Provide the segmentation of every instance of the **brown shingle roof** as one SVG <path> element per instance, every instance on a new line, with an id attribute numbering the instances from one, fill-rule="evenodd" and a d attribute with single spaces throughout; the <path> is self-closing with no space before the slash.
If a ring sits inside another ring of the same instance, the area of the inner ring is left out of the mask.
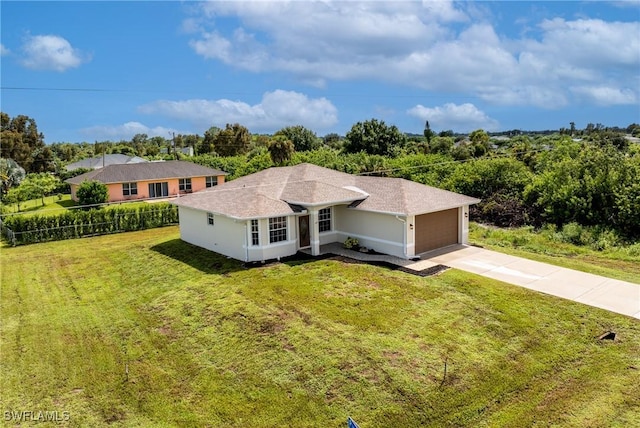
<path id="1" fill-rule="evenodd" d="M 414 215 L 444 210 L 477 203 L 478 199 L 398 178 L 359 176 L 352 175 L 309 164 L 300 164 L 295 166 L 272 168 L 255 173 L 194 194 L 181 197 L 173 202 L 177 205 L 213 212 L 241 219 L 267 217 L 290 214 L 294 212 L 288 203 L 306 206 L 344 204 L 357 201 L 362 201 L 352 209 L 356 210 L 380 212 L 401 215 Z"/>
<path id="2" fill-rule="evenodd" d="M 164 162 L 154 162 L 130 164 L 126 164 L 108 165 L 103 168 L 80 175 L 66 180 L 67 183 L 74 184 L 80 184 L 84 181 L 96 180 L 106 184 L 112 183 L 133 182 L 148 180 L 155 180 L 175 178 L 183 178 L 227 175 L 222 171 L 206 167 L 189 162 L 181 161 L 168 161 Z"/>

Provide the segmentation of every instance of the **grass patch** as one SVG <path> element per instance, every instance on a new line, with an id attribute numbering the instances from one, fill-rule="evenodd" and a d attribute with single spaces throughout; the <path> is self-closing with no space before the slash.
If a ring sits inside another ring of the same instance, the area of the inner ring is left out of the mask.
<path id="1" fill-rule="evenodd" d="M 20 203 L 20 211 L 18 211 L 18 204 L 5 204 L 4 207 L 5 212 L 12 213 L 35 213 L 42 214 L 47 211 L 54 211 L 68 208 L 76 205 L 76 203 L 71 200 L 71 194 L 64 194 L 60 197 L 56 195 L 48 196 L 44 197 L 44 205 L 42 198 L 33 199 Z"/>
<path id="2" fill-rule="evenodd" d="M 640 242 L 626 247 L 614 247 L 599 251 L 584 245 L 576 245 L 556 240 L 551 232 L 537 232 L 528 227 L 509 229 L 499 228 L 470 223 L 469 239 L 471 244 L 481 246 L 485 248 L 559 266 L 640 284 Z"/>
<path id="3" fill-rule="evenodd" d="M 2 249 L 0 390 L 3 410 L 54 410 L 70 412 L 69 426 L 291 426 L 344 426 L 349 414 L 363 427 L 382 426 L 637 426 L 640 422 L 640 325 L 636 320 L 452 269 L 436 277 L 422 278 L 374 266 L 344 263 L 336 260 L 300 261 L 247 269 L 237 262 L 179 241 L 176 226 L 138 232 Z M 599 341 L 596 337 L 606 330 L 617 331 L 616 341 Z"/>

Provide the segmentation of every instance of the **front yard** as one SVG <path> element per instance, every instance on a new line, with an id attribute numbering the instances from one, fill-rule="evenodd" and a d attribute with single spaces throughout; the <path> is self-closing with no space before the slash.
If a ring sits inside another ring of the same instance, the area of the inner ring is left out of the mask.
<path id="1" fill-rule="evenodd" d="M 378 267 L 327 260 L 289 262 L 248 269 L 236 262 L 179 241 L 177 227 L 1 249 L 1 402 L 3 411 L 69 411 L 68 426 L 344 426 L 349 415 L 363 428 L 383 426 L 638 426 L 640 422 L 640 326 L 637 320 L 453 270 L 434 277 L 422 278 Z M 597 339 L 604 331 L 616 331 L 616 341 Z"/>

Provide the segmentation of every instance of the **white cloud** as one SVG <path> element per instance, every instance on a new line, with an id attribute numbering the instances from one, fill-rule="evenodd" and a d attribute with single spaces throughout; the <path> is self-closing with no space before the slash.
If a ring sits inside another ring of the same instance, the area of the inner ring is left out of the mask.
<path id="1" fill-rule="evenodd" d="M 80 130 L 80 133 L 93 140 L 131 140 L 132 137 L 137 134 L 146 134 L 150 137 L 158 136 L 168 138 L 172 133 L 181 134 L 179 133 L 185 134 L 189 132 L 182 132 L 175 129 L 162 127 L 160 126 L 151 128 L 139 122 L 132 121 L 121 125 L 109 126 L 96 126 L 84 128 Z"/>
<path id="2" fill-rule="evenodd" d="M 160 100 L 139 107 L 139 111 L 146 114 L 160 114 L 174 119 L 185 120 L 205 129 L 211 126 L 223 127 L 227 123 L 240 123 L 247 127 L 254 132 L 263 132 L 274 131 L 286 126 L 301 125 L 314 129 L 323 129 L 331 127 L 337 123 L 337 110 L 333 104 L 325 98 L 312 99 L 303 94 L 291 91 L 276 90 L 264 94 L 260 103 L 253 105 L 240 101 L 233 101 L 226 99 L 213 100 L 195 99 L 178 101 Z"/>
<path id="3" fill-rule="evenodd" d="M 636 104 L 638 101 L 638 94 L 629 88 L 624 89 L 608 86 L 579 86 L 577 87 L 571 87 L 570 90 L 574 93 L 584 97 L 587 100 L 602 106 L 622 104 Z"/>
<path id="4" fill-rule="evenodd" d="M 499 129 L 499 123 L 480 110 L 474 105 L 470 103 L 466 103 L 458 105 L 451 103 L 447 103 L 443 105 L 435 107 L 426 107 L 420 104 L 408 110 L 407 113 L 424 121 L 428 120 L 432 129 L 442 130 L 455 129 L 456 131 L 467 132 L 481 128 L 487 131 L 493 131 Z"/>
<path id="5" fill-rule="evenodd" d="M 72 47 L 70 43 L 65 39 L 59 36 L 53 35 L 37 35 L 28 37 L 22 47 L 24 55 L 22 63 L 25 67 L 37 70 L 52 70 L 62 72 L 70 68 L 78 67 L 80 64 L 89 60 L 89 58 L 84 56 L 80 51 Z"/>
<path id="6" fill-rule="evenodd" d="M 206 2 L 201 5 L 196 18 L 191 17 L 184 23 L 196 31 L 190 45 L 198 55 L 236 67 L 255 72 L 272 71 L 289 73 L 301 82 L 322 86 L 328 81 L 366 79 L 402 84 L 437 92 L 470 93 L 492 103 L 506 105 L 533 105 L 546 108 L 556 108 L 586 97 L 569 87 L 598 87 L 605 83 L 625 96 L 610 97 L 610 102 L 626 103 L 630 96 L 627 88 L 633 88 L 640 63 L 640 22 L 615 22 L 589 18 L 572 20 L 557 18 L 540 21 L 523 36 L 511 36 L 497 32 L 489 13 L 479 13 L 474 3 L 442 1 L 406 2 L 357 2 L 345 1 L 301 2 L 259 2 Z M 219 18 L 237 18 L 238 24 L 232 28 L 217 25 Z M 633 97 L 639 98 L 638 91 L 633 89 Z"/>
<path id="7" fill-rule="evenodd" d="M 0 42 L 0 56 L 4 56 L 7 55 L 11 53 L 11 51 L 2 44 Z"/>

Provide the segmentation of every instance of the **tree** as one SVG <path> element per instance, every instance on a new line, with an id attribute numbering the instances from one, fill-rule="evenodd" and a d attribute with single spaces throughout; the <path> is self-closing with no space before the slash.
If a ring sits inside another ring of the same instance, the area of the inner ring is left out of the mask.
<path id="1" fill-rule="evenodd" d="M 325 145 L 332 147 L 336 147 L 340 142 L 341 138 L 339 134 L 335 133 L 329 133 L 323 137 L 323 141 Z"/>
<path id="2" fill-rule="evenodd" d="M 424 135 L 427 141 L 427 143 L 430 143 L 432 138 L 436 135 L 435 134 L 430 128 L 429 121 L 427 120 L 425 124 Z"/>
<path id="3" fill-rule="evenodd" d="M 0 158 L 0 192 L 3 197 L 9 190 L 11 188 L 19 185 L 21 181 L 25 178 L 25 170 L 21 167 L 12 159 Z"/>
<path id="4" fill-rule="evenodd" d="M 140 156 L 144 156 L 146 153 L 146 147 L 148 140 L 148 135 L 143 133 L 139 133 L 134 135 L 131 141 L 131 145 L 134 150 L 136 155 Z"/>
<path id="5" fill-rule="evenodd" d="M 433 139 L 429 145 L 429 150 L 431 153 L 450 154 L 454 146 L 454 139 L 451 137 L 444 137 L 440 136 Z"/>
<path id="6" fill-rule="evenodd" d="M 352 153 L 365 152 L 369 154 L 374 154 L 388 156 L 392 154 L 394 150 L 405 146 L 406 142 L 406 136 L 397 129 L 396 125 L 388 126 L 382 121 L 371 119 L 371 120 L 356 123 L 346 135 L 346 143 L 343 149 L 348 153 Z"/>
<path id="7" fill-rule="evenodd" d="M 42 198 L 42 205 L 44 205 L 44 197 L 53 192 L 60 183 L 60 179 L 49 173 L 32 173 L 27 175 L 20 185 L 32 198 Z"/>
<path id="8" fill-rule="evenodd" d="M 2 142 L 0 154 L 1 158 L 10 158 L 14 160 L 27 172 L 36 172 L 53 171 L 53 154 L 50 148 L 45 145 L 43 134 L 38 132 L 37 126 L 35 120 L 25 115 L 19 115 L 12 119 L 5 113 L 2 113 L 1 120 L 0 138 Z"/>
<path id="9" fill-rule="evenodd" d="M 27 189 L 21 186 L 17 186 L 10 189 L 9 190 L 4 197 L 3 200 L 4 203 L 11 204 L 16 203 L 18 213 L 21 209 L 21 203 L 22 203 L 32 198 Z"/>
<path id="10" fill-rule="evenodd" d="M 268 148 L 270 156 L 274 164 L 281 165 L 285 162 L 291 159 L 291 157 L 295 151 L 294 145 L 291 141 L 287 139 L 282 135 L 276 135 L 269 144 Z"/>
<path id="11" fill-rule="evenodd" d="M 201 144 L 196 147 L 196 154 L 200 155 L 201 154 L 209 154 L 214 151 L 214 144 L 216 137 L 221 131 L 219 127 L 212 126 L 205 132 L 204 137 Z"/>
<path id="12" fill-rule="evenodd" d="M 106 185 L 98 181 L 85 181 L 81 183 L 76 192 L 77 197 L 80 205 L 95 205 L 107 202 L 108 198 L 108 190 Z"/>
<path id="13" fill-rule="evenodd" d="M 485 131 L 481 129 L 477 129 L 469 134 L 469 138 L 473 144 L 479 144 L 483 145 L 487 148 L 488 148 L 489 140 L 489 136 Z"/>
<path id="14" fill-rule="evenodd" d="M 320 144 L 318 138 L 314 132 L 300 125 L 295 126 L 291 126 L 283 128 L 276 132 L 275 136 L 281 135 L 292 142 L 296 151 L 309 151 L 318 148 Z"/>
<path id="15" fill-rule="evenodd" d="M 215 151 L 221 156 L 234 156 L 247 153 L 249 150 L 251 142 L 251 135 L 246 127 L 236 123 L 232 125 L 228 124 L 226 125 L 225 129 L 216 134 L 213 140 Z"/>

